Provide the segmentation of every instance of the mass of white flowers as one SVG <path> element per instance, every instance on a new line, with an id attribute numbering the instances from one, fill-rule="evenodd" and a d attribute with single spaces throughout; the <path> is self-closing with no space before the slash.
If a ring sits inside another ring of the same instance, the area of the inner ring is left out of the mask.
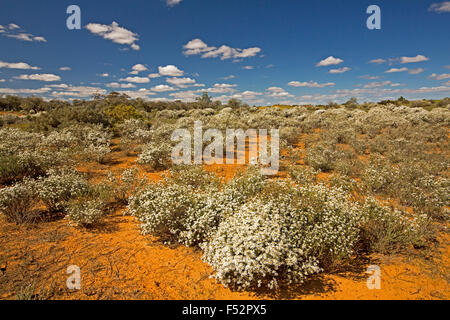
<path id="1" fill-rule="evenodd" d="M 84 201 L 79 201 L 71 202 L 67 209 L 67 217 L 73 225 L 83 227 L 89 227 L 99 223 L 104 216 L 104 212 L 102 210 L 102 203 L 97 200 L 88 200 Z"/>
<path id="2" fill-rule="evenodd" d="M 172 147 L 171 143 L 165 142 L 149 142 L 144 146 L 142 151 L 138 158 L 138 163 L 143 164 L 149 164 L 152 168 L 156 169 L 165 168 L 169 167 L 172 163 L 171 157 Z"/>
<path id="3" fill-rule="evenodd" d="M 38 200 L 36 196 L 36 186 L 35 181 L 27 179 L 10 187 L 0 188 L 0 211 L 5 215 L 8 220 L 20 223 L 25 222 L 29 220 L 31 210 Z"/>
<path id="4" fill-rule="evenodd" d="M 73 198 L 78 197 L 89 192 L 89 185 L 82 175 L 74 170 L 68 169 L 50 169 L 48 176 L 39 178 L 36 185 L 39 198 L 46 204 L 50 211 L 60 210 L 64 208 L 69 200 Z"/>

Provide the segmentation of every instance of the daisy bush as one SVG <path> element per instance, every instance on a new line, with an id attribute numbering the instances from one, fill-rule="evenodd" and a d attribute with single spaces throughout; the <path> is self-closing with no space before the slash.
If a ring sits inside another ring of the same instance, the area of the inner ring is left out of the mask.
<path id="1" fill-rule="evenodd" d="M 6 216 L 7 220 L 19 223 L 28 222 L 31 218 L 31 212 L 38 200 L 36 196 L 36 185 L 35 181 L 26 178 L 23 182 L 17 183 L 12 186 L 3 188 L 0 189 L 0 211 Z"/>
<path id="2" fill-rule="evenodd" d="M 50 211 L 55 211 L 64 209 L 68 201 L 73 198 L 88 194 L 90 190 L 90 186 L 83 176 L 74 170 L 72 169 L 67 168 L 58 170 L 53 169 L 49 170 L 49 175 L 41 178 L 37 181 L 37 193 L 40 199 L 46 204 Z"/>
<path id="3" fill-rule="evenodd" d="M 83 227 L 91 227 L 99 224 L 104 217 L 103 206 L 103 202 L 96 200 L 83 199 L 81 200 L 73 201 L 68 205 L 67 210 L 67 219 L 69 219 L 71 224 L 76 226 Z"/>

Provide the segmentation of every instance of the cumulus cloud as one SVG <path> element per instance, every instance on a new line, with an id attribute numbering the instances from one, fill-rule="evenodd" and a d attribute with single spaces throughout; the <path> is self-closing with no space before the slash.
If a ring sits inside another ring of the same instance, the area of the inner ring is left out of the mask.
<path id="1" fill-rule="evenodd" d="M 408 68 L 405 67 L 401 68 L 392 68 L 384 72 L 387 73 L 393 73 L 404 72 L 408 71 Z"/>
<path id="2" fill-rule="evenodd" d="M 448 79 L 450 78 L 450 74 L 436 74 L 434 73 L 428 77 L 429 79 L 440 80 Z"/>
<path id="3" fill-rule="evenodd" d="M 234 88 L 238 85 L 234 84 L 231 84 L 217 83 L 215 84 L 214 84 L 212 88 L 208 88 L 207 91 L 211 93 L 224 93 L 237 91 Z"/>
<path id="4" fill-rule="evenodd" d="M 336 84 L 332 82 L 319 84 L 319 83 L 311 81 L 307 82 L 292 81 L 288 83 L 289 86 L 298 87 L 302 87 L 317 88 L 321 88 L 329 86 L 333 86 Z"/>
<path id="5" fill-rule="evenodd" d="M 441 3 L 434 3 L 430 6 L 428 10 L 433 12 L 442 13 L 450 12 L 450 1 L 445 1 Z"/>
<path id="6" fill-rule="evenodd" d="M 131 77 L 123 78 L 119 79 L 119 81 L 133 83 L 141 83 L 139 84 L 145 83 L 149 83 L 150 81 L 150 79 L 146 77 L 141 77 L 135 76 L 137 77 Z"/>
<path id="7" fill-rule="evenodd" d="M 132 72 L 131 70 L 130 74 L 136 75 L 140 73 L 141 72 L 149 70 L 146 68 L 148 67 L 146 67 L 142 64 L 137 64 L 132 67 Z"/>
<path id="8" fill-rule="evenodd" d="M 331 74 L 341 74 L 351 70 L 351 68 L 347 67 L 342 67 L 344 68 L 332 69 L 328 72 Z"/>
<path id="9" fill-rule="evenodd" d="M 195 79 L 190 78 L 186 77 L 187 78 L 168 78 L 166 81 L 171 84 L 179 87 L 184 88 L 191 86 L 198 86 L 196 87 L 205 86 L 202 84 L 197 84 L 195 80 Z"/>
<path id="10" fill-rule="evenodd" d="M 152 73 L 147 76 L 150 78 L 157 78 L 162 76 L 158 73 Z"/>
<path id="11" fill-rule="evenodd" d="M 61 79 L 61 77 L 57 75 L 51 74 L 35 74 L 27 75 L 23 74 L 25 75 L 21 75 L 13 78 L 20 80 L 33 80 L 49 82 L 60 81 Z"/>
<path id="12" fill-rule="evenodd" d="M 246 58 L 253 57 L 260 53 L 261 49 L 258 47 L 254 47 L 243 49 L 237 48 L 233 48 L 224 44 L 219 47 L 209 46 L 199 38 L 190 41 L 183 46 L 184 51 L 183 53 L 188 56 L 191 55 L 197 55 L 201 54 L 201 58 L 215 58 L 220 57 L 221 60 L 232 59 L 242 59 Z"/>
<path id="13" fill-rule="evenodd" d="M 30 66 L 28 63 L 22 62 L 11 63 L 0 61 L 0 68 L 16 69 L 27 70 L 39 70 L 40 68 L 38 67 Z"/>
<path id="14" fill-rule="evenodd" d="M 161 84 L 162 85 L 158 85 L 150 89 L 153 91 L 158 92 L 162 92 L 173 91 L 178 90 L 170 86 Z"/>
<path id="15" fill-rule="evenodd" d="M 341 58 L 336 58 L 332 56 L 329 56 L 329 57 L 323 60 L 322 60 L 315 65 L 318 67 L 325 66 L 336 65 L 341 63 L 345 60 L 339 59 Z"/>
<path id="16" fill-rule="evenodd" d="M 60 67 L 59 70 L 64 71 L 69 71 L 72 69 L 69 67 Z"/>
<path id="17" fill-rule="evenodd" d="M 188 102 L 192 101 L 196 101 L 195 100 L 198 96 L 199 98 L 198 91 L 179 91 L 181 92 L 172 93 L 168 95 L 176 99 Z"/>
<path id="18" fill-rule="evenodd" d="M 266 95 L 270 97 L 277 98 L 287 98 L 294 97 L 294 96 L 290 94 L 282 88 L 280 87 L 270 87 L 266 89 Z"/>
<path id="19" fill-rule="evenodd" d="M 12 38 L 23 41 L 32 42 L 47 42 L 47 41 L 44 37 L 40 36 L 36 36 L 30 33 L 26 33 L 21 27 L 16 24 L 12 23 L 10 23 L 7 28 L 0 26 L 0 33 L 4 36 L 11 38 Z"/>
<path id="20" fill-rule="evenodd" d="M 109 74 L 107 73 L 103 73 L 98 76 L 102 77 L 109 77 Z"/>
<path id="21" fill-rule="evenodd" d="M 112 25 L 106 25 L 94 23 L 89 23 L 86 27 L 90 32 L 96 35 L 102 36 L 103 38 L 122 45 L 128 45 L 134 50 L 138 50 L 141 48 L 136 43 L 139 39 L 138 34 L 119 26 L 118 22 L 112 22 Z"/>
<path id="22" fill-rule="evenodd" d="M 166 0 L 166 2 L 167 6 L 172 7 L 182 2 L 182 0 Z"/>
<path id="23" fill-rule="evenodd" d="M 137 86 L 131 83 L 122 84 L 115 82 L 113 82 L 111 83 L 106 84 L 106 87 L 115 88 L 124 88 L 122 89 L 130 88 L 134 88 Z"/>
<path id="24" fill-rule="evenodd" d="M 400 62 L 401 64 L 410 63 L 415 63 L 420 62 L 427 61 L 430 59 L 422 55 L 418 55 L 414 57 L 400 57 Z"/>
<path id="25" fill-rule="evenodd" d="M 174 77 L 183 76 L 184 72 L 173 65 L 168 65 L 163 67 L 161 66 L 158 67 L 159 74 L 163 76 L 170 76 Z"/>
<path id="26" fill-rule="evenodd" d="M 242 69 L 248 70 L 252 70 L 255 68 L 252 66 L 243 66 Z"/>

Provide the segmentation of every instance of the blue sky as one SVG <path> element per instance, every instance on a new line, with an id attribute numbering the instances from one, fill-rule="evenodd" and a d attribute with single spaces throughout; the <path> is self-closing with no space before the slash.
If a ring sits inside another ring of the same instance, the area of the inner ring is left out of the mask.
<path id="1" fill-rule="evenodd" d="M 393 1 L 337 0 L 297 1 L 289 0 L 187 0 L 67 1 L 56 0 L 40 1 L 5 0 L 0 3 L 0 94 L 38 95 L 50 99 L 88 99 L 94 92 L 105 93 L 113 90 L 150 100 L 180 100 L 191 101 L 204 91 L 224 102 L 233 97 L 258 105 L 281 103 L 293 104 L 326 103 L 331 100 L 340 102 L 356 96 L 360 101 L 396 98 L 402 95 L 410 99 L 427 98 L 439 98 L 450 96 L 450 1 L 400 0 Z M 69 30 L 66 26 L 67 6 L 77 4 L 81 10 L 81 30 Z M 367 7 L 374 4 L 381 8 L 381 30 L 370 30 L 366 27 Z"/>

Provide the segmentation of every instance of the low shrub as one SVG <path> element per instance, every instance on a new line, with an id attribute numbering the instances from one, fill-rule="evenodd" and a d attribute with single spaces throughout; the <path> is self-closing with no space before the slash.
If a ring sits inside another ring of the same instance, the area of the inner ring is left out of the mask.
<path id="1" fill-rule="evenodd" d="M 90 191 L 90 186 L 83 176 L 74 170 L 65 168 L 65 169 L 54 170 L 54 169 L 49 170 L 48 176 L 40 178 L 37 183 L 37 193 L 39 197 L 47 206 L 50 211 L 64 210 L 68 201 L 74 198 L 88 194 Z"/>
<path id="2" fill-rule="evenodd" d="M 172 165 L 171 155 L 172 149 L 172 145 L 166 142 L 158 143 L 154 142 L 150 142 L 143 147 L 143 151 L 139 156 L 137 161 L 141 164 L 146 164 L 150 165 L 154 169 L 166 169 Z"/>
<path id="3" fill-rule="evenodd" d="M 8 221 L 19 223 L 30 222 L 32 218 L 32 210 L 38 201 L 36 195 L 36 186 L 35 181 L 27 179 L 12 186 L 0 189 L 0 210 L 6 217 Z"/>
<path id="4" fill-rule="evenodd" d="M 67 217 L 73 225 L 81 227 L 91 227 L 99 224 L 102 220 L 104 218 L 103 205 L 101 201 L 95 200 L 80 199 L 75 201 L 70 202 L 67 207 Z"/>

